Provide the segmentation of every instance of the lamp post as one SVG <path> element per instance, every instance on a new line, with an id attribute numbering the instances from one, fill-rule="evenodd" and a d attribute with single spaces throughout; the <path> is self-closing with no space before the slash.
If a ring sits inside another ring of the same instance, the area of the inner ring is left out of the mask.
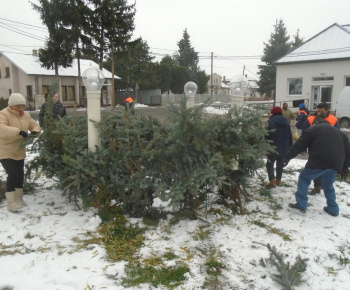
<path id="1" fill-rule="evenodd" d="M 197 85 L 193 82 L 187 82 L 184 87 L 184 90 L 187 97 L 186 103 L 186 107 L 189 108 L 194 107 L 194 102 L 195 96 L 197 89 Z"/>
<path id="2" fill-rule="evenodd" d="M 139 88 L 138 84 L 137 82 L 135 87 L 136 95 L 136 104 L 138 102 L 137 93 L 137 92 Z"/>
<path id="3" fill-rule="evenodd" d="M 84 71 L 82 76 L 83 82 L 87 90 L 87 108 L 88 130 L 88 146 L 91 151 L 94 152 L 96 151 L 96 146 L 100 146 L 101 142 L 100 137 L 98 131 L 93 122 L 100 122 L 101 118 L 100 103 L 101 93 L 101 89 L 104 83 L 105 78 L 101 70 L 96 67 L 90 67 Z"/>

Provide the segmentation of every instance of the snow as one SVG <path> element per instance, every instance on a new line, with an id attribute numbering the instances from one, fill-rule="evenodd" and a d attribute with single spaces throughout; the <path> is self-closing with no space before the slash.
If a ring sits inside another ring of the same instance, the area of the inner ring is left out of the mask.
<path id="1" fill-rule="evenodd" d="M 349 289 L 350 281 L 350 264 L 340 265 L 341 247 L 345 257 L 350 258 L 349 232 L 350 220 L 350 184 L 343 182 L 335 181 L 336 192 L 341 214 L 337 217 L 332 217 L 322 210 L 326 203 L 324 195 L 310 196 L 308 212 L 304 214 L 287 206 L 288 202 L 294 202 L 298 173 L 305 165 L 305 157 L 291 160 L 285 171 L 283 177 L 284 186 L 270 190 L 271 198 L 260 196 L 260 191 L 267 180 L 266 168 L 261 168 L 257 176 L 251 178 L 247 191 L 252 196 L 251 201 L 246 204 L 248 215 L 234 215 L 227 209 L 216 204 L 208 205 L 208 209 L 218 209 L 201 213 L 200 218 L 196 220 L 183 220 L 173 226 L 169 225 L 171 214 L 157 226 L 149 229 L 145 235 L 144 245 L 137 255 L 141 258 L 153 257 L 171 250 L 190 266 L 190 271 L 185 282 L 178 289 L 203 289 L 203 283 L 206 277 L 204 266 L 205 254 L 214 248 L 221 256 L 221 262 L 226 266 L 220 279 L 225 285 L 222 289 L 281 289 L 269 275 L 278 271 L 268 262 L 264 268 L 260 263 L 262 258 L 267 263 L 270 251 L 264 245 L 268 243 L 285 256 L 285 260 L 294 263 L 297 256 L 308 259 L 306 272 L 302 275 L 306 282 L 295 289 Z M 95 233 L 101 221 L 94 208 L 85 211 L 81 210 L 57 189 L 56 182 L 41 175 L 36 182 L 40 185 L 34 194 L 24 195 L 25 207 L 18 213 L 7 212 L 6 201 L 0 202 L 0 289 L 28 290 L 113 289 L 125 289 L 120 282 L 125 275 L 124 270 L 125 262 L 112 262 L 107 259 L 106 250 L 100 245 L 91 245 L 87 249 L 77 249 L 76 239 L 88 239 L 90 233 Z M 210 232 L 205 240 L 198 239 L 198 231 L 203 227 Z M 138 288 L 127 289 L 156 289 L 144 284 Z M 0 167 L 0 175 L 3 181 L 6 178 L 2 167 Z M 141 220 L 133 218 L 129 222 L 142 224 Z M 5 250 L 17 252 L 11 255 L 2 254 Z M 33 158 L 34 154 L 28 154 L 26 162 Z M 281 209 L 273 209 L 277 204 L 282 205 Z M 256 222 L 264 223 L 265 227 L 258 226 Z M 209 203 L 213 197 L 209 195 Z"/>

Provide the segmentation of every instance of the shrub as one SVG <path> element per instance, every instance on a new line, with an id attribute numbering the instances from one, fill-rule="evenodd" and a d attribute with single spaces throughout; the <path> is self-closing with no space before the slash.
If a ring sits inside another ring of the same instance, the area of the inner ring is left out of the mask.
<path id="1" fill-rule="evenodd" d="M 272 148 L 264 139 L 265 130 L 258 113 L 248 111 L 241 115 L 239 110 L 233 109 L 226 116 L 203 116 L 201 107 L 188 109 L 171 107 L 168 123 L 163 124 L 154 118 L 140 118 L 124 112 L 110 111 L 97 126 L 101 137 L 101 146 L 93 153 L 87 149 L 87 117 L 74 117 L 50 123 L 33 148 L 41 153 L 30 165 L 27 170 L 42 170 L 50 176 L 58 177 L 62 189 L 71 197 L 82 196 L 86 206 L 93 205 L 101 209 L 109 205 L 113 199 L 125 212 L 135 216 L 141 216 L 158 211 L 152 207 L 155 196 L 169 202 L 173 212 L 179 212 L 195 219 L 199 210 L 206 200 L 207 191 L 219 189 L 221 199 L 231 198 L 243 214 L 244 181 L 261 166 L 261 158 Z"/>

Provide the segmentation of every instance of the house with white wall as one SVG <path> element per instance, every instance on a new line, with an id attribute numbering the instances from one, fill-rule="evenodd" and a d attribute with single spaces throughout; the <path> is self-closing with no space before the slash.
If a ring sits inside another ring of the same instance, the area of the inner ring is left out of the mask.
<path id="1" fill-rule="evenodd" d="M 219 74 L 215 73 L 213 73 L 210 77 L 210 78 L 207 84 L 207 90 L 210 94 L 211 90 L 213 90 L 213 94 L 218 95 L 228 95 L 230 92 L 230 87 L 226 84 L 225 80 L 222 80 L 222 78 Z"/>
<path id="2" fill-rule="evenodd" d="M 230 94 L 234 95 L 237 94 L 237 89 L 239 89 L 241 93 L 244 97 L 259 97 L 260 95 L 258 91 L 259 86 L 258 88 L 257 80 L 252 78 L 248 78 L 247 75 L 236 75 L 230 79 L 229 84 L 228 84 L 230 88 Z"/>
<path id="3" fill-rule="evenodd" d="M 38 57 L 37 50 L 33 50 L 32 54 L 15 53 L 5 52 L 0 52 L 0 98 L 7 99 L 13 93 L 21 93 L 27 100 L 29 105 L 34 102 L 36 96 L 42 96 L 49 92 L 49 88 L 56 82 L 58 83 L 57 89 L 59 93 L 60 101 L 66 106 L 83 105 L 83 101 L 86 96 L 86 91 L 82 81 L 78 76 L 78 60 L 74 60 L 71 67 L 66 68 L 60 67 L 58 70 L 58 80 L 55 74 L 54 69 L 50 70 L 42 67 Z M 104 68 L 102 71 L 105 78 L 105 85 L 102 89 L 102 104 L 110 104 L 112 95 L 113 95 L 111 90 L 112 74 Z M 98 67 L 98 64 L 90 60 L 81 59 L 80 62 L 81 75 L 88 67 Z M 120 79 L 116 75 L 114 79 Z"/>
<path id="4" fill-rule="evenodd" d="M 318 103 L 323 102 L 328 103 L 330 110 L 334 110 L 339 95 L 342 89 L 346 86 L 350 86 L 350 25 L 339 25 L 335 23 L 322 31 L 304 43 L 298 48 L 281 58 L 275 63 L 277 68 L 276 83 L 276 105 L 281 105 L 285 102 L 296 109 L 301 102 L 305 102 L 310 110 L 315 111 Z"/>

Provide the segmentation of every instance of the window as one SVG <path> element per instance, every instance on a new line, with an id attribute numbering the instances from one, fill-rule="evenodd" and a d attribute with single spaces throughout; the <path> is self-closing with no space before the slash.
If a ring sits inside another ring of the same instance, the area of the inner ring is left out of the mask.
<path id="1" fill-rule="evenodd" d="M 314 82 L 323 81 L 333 81 L 334 79 L 334 77 L 314 77 L 313 80 Z"/>
<path id="2" fill-rule="evenodd" d="M 10 69 L 11 68 L 7 67 L 5 69 L 5 77 L 8 78 L 10 77 Z"/>
<path id="3" fill-rule="evenodd" d="M 345 86 L 350 86 L 350 77 L 346 77 L 345 80 Z"/>
<path id="4" fill-rule="evenodd" d="M 73 86 L 68 86 L 68 101 L 75 101 L 75 87 Z"/>
<path id="5" fill-rule="evenodd" d="M 45 95 L 49 93 L 49 86 L 45 85 L 43 85 L 42 88 L 42 94 Z"/>
<path id="6" fill-rule="evenodd" d="M 73 86 L 63 86 L 61 87 L 62 93 L 62 101 L 75 101 L 75 87 Z"/>
<path id="7" fill-rule="evenodd" d="M 80 96 L 81 98 L 86 97 L 86 90 L 85 86 L 81 86 L 80 89 Z"/>
<path id="8" fill-rule="evenodd" d="M 27 99 L 30 100 L 32 100 L 33 96 L 32 90 L 32 86 L 26 86 Z"/>
<path id="9" fill-rule="evenodd" d="M 288 82 L 289 83 L 288 88 L 289 95 L 302 95 L 302 79 L 300 78 L 296 79 L 289 79 Z"/>
<path id="10" fill-rule="evenodd" d="M 62 93 L 61 97 L 62 101 L 67 101 L 67 90 L 65 89 L 68 89 L 64 86 L 61 86 L 61 95 Z"/>

